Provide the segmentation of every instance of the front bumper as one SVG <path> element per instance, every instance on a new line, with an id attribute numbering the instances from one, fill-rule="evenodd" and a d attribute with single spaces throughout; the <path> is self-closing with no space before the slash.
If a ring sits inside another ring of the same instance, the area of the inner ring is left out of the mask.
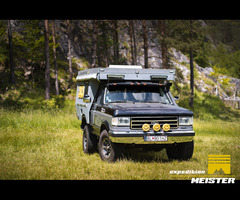
<path id="1" fill-rule="evenodd" d="M 163 131 L 163 130 L 156 132 L 152 130 L 145 132 L 141 130 L 132 130 L 126 127 L 122 127 L 120 130 L 119 127 L 108 131 L 109 132 L 109 136 L 112 142 L 116 143 L 135 144 L 166 144 L 179 143 L 188 142 L 192 141 L 195 135 L 195 132 L 191 129 L 187 128 L 186 130 L 177 129 L 168 131 L 168 132 Z M 167 141 L 144 141 L 144 136 L 167 136 Z"/>

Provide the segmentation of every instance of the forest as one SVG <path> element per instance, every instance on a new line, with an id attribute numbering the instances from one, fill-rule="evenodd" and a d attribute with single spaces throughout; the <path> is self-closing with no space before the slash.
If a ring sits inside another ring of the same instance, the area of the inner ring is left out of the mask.
<path id="1" fill-rule="evenodd" d="M 49 99 L 59 100 L 59 94 L 61 98 L 69 94 L 74 87 L 75 78 L 78 70 L 97 67 L 106 67 L 110 64 L 126 64 L 141 65 L 145 68 L 175 68 L 171 61 L 172 55 L 170 50 L 175 49 L 181 52 L 189 58 L 189 62 L 191 74 L 190 79 L 190 107 L 193 107 L 194 85 L 194 62 L 203 67 L 214 67 L 220 73 L 233 77 L 240 78 L 240 37 L 238 33 L 240 29 L 240 20 L 0 20 L 0 78 L 1 84 L 0 88 L 1 96 L 1 100 L 4 100 L 4 94 L 11 89 L 21 93 L 23 96 L 27 92 L 36 93 L 45 99 L 44 104 Z M 159 52 L 157 56 L 150 53 L 151 48 L 156 48 Z M 158 60 L 157 64 L 150 61 L 153 57 Z"/>

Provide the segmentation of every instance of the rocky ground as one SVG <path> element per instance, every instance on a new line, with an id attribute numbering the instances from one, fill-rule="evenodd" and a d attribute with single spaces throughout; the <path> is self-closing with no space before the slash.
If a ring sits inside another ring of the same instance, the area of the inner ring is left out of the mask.
<path id="1" fill-rule="evenodd" d="M 198 64 L 194 63 L 195 71 L 195 85 L 198 91 L 202 92 L 203 93 L 207 93 L 218 96 L 222 99 L 232 99 L 238 96 L 236 94 L 240 87 L 240 79 L 235 78 L 226 76 L 221 74 L 216 74 L 213 68 L 209 67 L 204 68 L 199 66 Z M 178 78 L 178 80 L 182 86 L 186 84 L 190 84 L 190 76 L 189 61 L 188 57 L 177 51 L 173 49 L 172 52 L 173 57 L 172 62 L 173 64 L 176 68 L 181 70 L 183 79 Z"/>

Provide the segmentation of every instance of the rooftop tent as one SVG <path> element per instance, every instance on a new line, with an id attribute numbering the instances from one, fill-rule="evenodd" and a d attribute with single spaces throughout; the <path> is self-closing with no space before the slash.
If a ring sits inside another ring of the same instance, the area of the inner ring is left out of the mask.
<path id="1" fill-rule="evenodd" d="M 97 79 L 98 81 L 105 80 L 113 79 L 114 80 L 121 80 L 148 81 L 158 81 L 162 80 L 173 81 L 175 80 L 175 70 L 171 69 L 144 69 L 143 70 L 141 66 L 127 65 L 111 65 L 107 68 L 97 68 L 89 69 L 81 71 L 78 72 L 77 81 L 82 81 L 92 79 Z"/>

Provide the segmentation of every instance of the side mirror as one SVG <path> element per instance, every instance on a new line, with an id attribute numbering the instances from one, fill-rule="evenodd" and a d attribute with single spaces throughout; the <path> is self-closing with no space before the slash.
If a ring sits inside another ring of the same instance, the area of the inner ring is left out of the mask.
<path id="1" fill-rule="evenodd" d="M 179 96 L 174 96 L 174 99 L 175 101 L 179 101 Z"/>
<path id="2" fill-rule="evenodd" d="M 92 102 L 91 101 L 91 97 L 89 95 L 85 95 L 83 98 L 83 102 L 88 103 Z"/>

